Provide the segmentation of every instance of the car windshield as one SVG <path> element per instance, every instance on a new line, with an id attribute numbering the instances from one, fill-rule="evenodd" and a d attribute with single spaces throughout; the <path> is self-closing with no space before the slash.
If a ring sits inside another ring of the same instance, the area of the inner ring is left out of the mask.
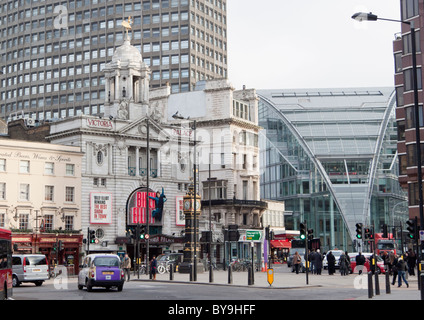
<path id="1" fill-rule="evenodd" d="M 300 255 L 304 255 L 305 251 L 305 248 L 291 248 L 290 251 L 290 255 L 294 255 L 296 252 L 297 251 Z"/>
<path id="2" fill-rule="evenodd" d="M 47 261 L 45 256 L 29 256 L 28 255 L 26 264 L 29 265 L 47 265 Z"/>
<path id="3" fill-rule="evenodd" d="M 100 266 L 115 267 L 119 267 L 119 259 L 115 257 L 96 257 L 93 262 L 94 266 Z"/>
<path id="4" fill-rule="evenodd" d="M 163 262 L 169 259 L 167 255 L 160 255 L 157 257 L 157 261 L 159 261 Z"/>
<path id="5" fill-rule="evenodd" d="M 377 248 L 380 250 L 394 250 L 395 248 L 394 243 L 390 241 L 386 242 L 380 240 L 378 243 Z"/>

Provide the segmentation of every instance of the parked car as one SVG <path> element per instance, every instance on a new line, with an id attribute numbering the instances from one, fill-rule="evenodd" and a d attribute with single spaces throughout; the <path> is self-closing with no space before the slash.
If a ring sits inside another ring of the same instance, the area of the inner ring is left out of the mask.
<path id="1" fill-rule="evenodd" d="M 336 261 L 335 262 L 335 269 L 340 268 L 340 256 L 345 252 L 342 250 L 329 250 L 324 257 L 323 262 L 323 268 L 326 269 L 328 268 L 327 254 L 331 251 L 334 256 Z"/>
<path id="2" fill-rule="evenodd" d="M 168 272 L 171 266 L 173 267 L 173 271 L 175 271 L 177 266 L 183 261 L 183 254 L 181 253 L 164 253 L 166 254 L 161 254 L 157 257 L 157 261 L 158 265 L 161 264 L 165 265 Z"/>
<path id="3" fill-rule="evenodd" d="M 356 266 L 356 257 L 358 254 L 358 252 L 354 253 L 349 253 L 349 255 L 351 266 L 351 273 L 357 273 L 358 269 L 355 270 Z M 378 273 L 385 273 L 384 263 L 383 259 L 379 256 L 376 256 L 376 263 L 378 267 L 377 270 Z M 366 261 L 364 265 L 366 269 L 367 270 L 363 272 L 367 272 L 370 271 L 370 259 L 372 255 L 372 253 L 361 253 L 365 256 L 366 260 Z"/>
<path id="4" fill-rule="evenodd" d="M 91 292 L 93 287 L 102 287 L 109 289 L 116 286 L 118 291 L 122 291 L 124 282 L 124 273 L 120 266 L 121 266 L 121 262 L 119 256 L 111 254 L 91 254 L 86 256 L 83 263 L 80 267 L 80 271 L 78 277 L 78 289 L 81 290 L 86 287 L 88 292 Z"/>
<path id="5" fill-rule="evenodd" d="M 45 255 L 41 254 L 16 254 L 12 256 L 12 279 L 13 287 L 18 287 L 21 283 L 28 282 L 32 282 L 37 286 L 41 286 L 45 280 L 49 280 L 49 267 L 47 259 Z"/>

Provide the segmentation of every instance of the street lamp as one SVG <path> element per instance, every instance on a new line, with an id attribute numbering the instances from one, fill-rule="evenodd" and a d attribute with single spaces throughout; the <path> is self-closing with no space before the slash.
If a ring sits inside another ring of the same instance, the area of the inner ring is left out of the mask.
<path id="1" fill-rule="evenodd" d="M 382 20 L 395 22 L 399 22 L 410 26 L 411 36 L 412 61 L 413 65 L 413 80 L 414 98 L 416 142 L 417 171 L 417 173 L 419 200 L 420 228 L 422 230 L 424 230 L 423 197 L 422 171 L 421 166 L 421 157 L 420 134 L 419 109 L 418 86 L 418 76 L 416 56 L 416 39 L 414 23 L 413 21 L 408 21 L 380 18 L 376 15 L 369 13 L 358 12 L 353 15 L 352 19 L 359 21 L 373 21 Z M 420 252 L 419 257 L 419 261 L 423 260 L 422 259 L 422 252 Z M 421 242 L 421 251 L 423 248 L 423 242 Z"/>
<path id="2" fill-rule="evenodd" d="M 194 132 L 194 147 L 193 166 L 194 178 L 193 182 L 194 186 L 193 194 L 194 200 L 193 198 L 194 215 L 193 219 L 194 229 L 194 254 L 192 266 L 193 266 L 193 281 L 197 281 L 197 193 L 196 189 L 197 181 L 197 176 L 196 151 L 196 120 L 193 120 L 193 124 L 192 129 Z M 189 120 L 189 117 L 185 118 L 177 111 L 172 117 L 177 120 Z"/>

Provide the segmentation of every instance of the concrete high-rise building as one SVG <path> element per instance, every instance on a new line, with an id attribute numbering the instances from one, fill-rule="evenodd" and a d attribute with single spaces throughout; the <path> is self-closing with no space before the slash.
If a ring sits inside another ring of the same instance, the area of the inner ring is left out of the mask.
<path id="1" fill-rule="evenodd" d="M 131 42 L 141 53 L 144 61 L 151 69 L 151 88 L 168 85 L 173 93 L 193 90 L 197 81 L 227 77 L 227 29 L 226 0 L 147 0 L 143 1 L 69 0 L 60 1 L 44 0 L 10 0 L 0 3 L 0 117 L 4 119 L 15 116 L 41 120 L 70 117 L 80 114 L 104 114 L 105 88 L 105 79 L 102 70 L 113 55 L 115 48 L 123 43 L 125 31 L 121 23 L 131 17 Z"/>

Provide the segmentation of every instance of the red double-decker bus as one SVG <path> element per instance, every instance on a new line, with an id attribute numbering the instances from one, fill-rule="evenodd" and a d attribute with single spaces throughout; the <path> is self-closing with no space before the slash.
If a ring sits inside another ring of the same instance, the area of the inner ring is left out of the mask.
<path id="1" fill-rule="evenodd" d="M 4 229 L 0 229 L 0 300 L 5 300 L 11 297 L 12 295 L 12 246 L 11 231 Z"/>

